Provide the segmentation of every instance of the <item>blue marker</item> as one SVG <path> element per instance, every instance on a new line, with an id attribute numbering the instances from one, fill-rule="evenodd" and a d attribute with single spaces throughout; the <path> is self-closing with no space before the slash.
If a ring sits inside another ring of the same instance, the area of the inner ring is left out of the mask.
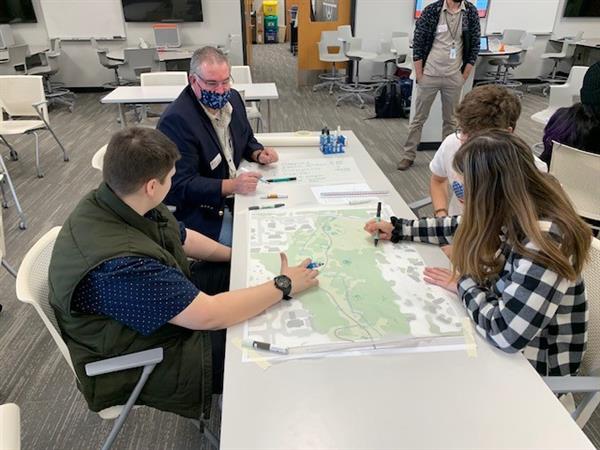
<path id="1" fill-rule="evenodd" d="M 306 267 L 309 269 L 315 269 L 324 265 L 324 263 L 320 262 L 312 262 Z"/>

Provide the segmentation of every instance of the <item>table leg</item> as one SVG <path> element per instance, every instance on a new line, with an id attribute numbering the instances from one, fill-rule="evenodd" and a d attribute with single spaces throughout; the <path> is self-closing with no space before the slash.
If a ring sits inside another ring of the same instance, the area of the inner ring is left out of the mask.
<path id="1" fill-rule="evenodd" d="M 120 122 L 121 124 L 121 128 L 126 128 L 126 121 L 125 117 L 124 104 L 120 103 L 118 103 L 118 109 Z"/>
<path id="2" fill-rule="evenodd" d="M 270 134 L 271 131 L 271 100 L 267 100 L 267 129 Z"/>

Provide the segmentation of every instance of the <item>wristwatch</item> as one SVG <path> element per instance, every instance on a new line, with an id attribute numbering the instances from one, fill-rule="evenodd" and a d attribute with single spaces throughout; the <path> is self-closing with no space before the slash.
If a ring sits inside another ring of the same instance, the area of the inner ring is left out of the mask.
<path id="1" fill-rule="evenodd" d="M 291 300 L 290 294 L 292 287 L 291 279 L 285 275 L 280 275 L 274 278 L 274 284 L 276 288 L 282 291 L 283 295 L 283 300 Z"/>

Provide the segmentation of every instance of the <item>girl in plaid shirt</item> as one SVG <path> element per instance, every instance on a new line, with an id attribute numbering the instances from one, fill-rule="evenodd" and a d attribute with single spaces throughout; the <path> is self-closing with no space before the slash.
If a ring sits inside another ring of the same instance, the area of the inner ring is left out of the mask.
<path id="1" fill-rule="evenodd" d="M 577 373 L 586 346 L 588 314 L 583 282 L 580 275 L 589 250 L 592 232 L 575 212 L 567 196 L 556 180 L 536 168 L 532 154 L 525 142 L 507 131 L 493 130 L 472 137 L 455 155 L 454 168 L 464 181 L 464 214 L 460 216 L 409 220 L 392 217 L 390 222 L 368 222 L 364 229 L 372 234 L 379 230 L 380 239 L 395 242 L 406 240 L 443 245 L 453 244 L 452 271 L 441 268 L 426 268 L 424 274 L 426 281 L 443 287 L 458 294 L 480 334 L 497 347 L 507 352 L 522 351 L 540 375 L 568 375 Z"/>

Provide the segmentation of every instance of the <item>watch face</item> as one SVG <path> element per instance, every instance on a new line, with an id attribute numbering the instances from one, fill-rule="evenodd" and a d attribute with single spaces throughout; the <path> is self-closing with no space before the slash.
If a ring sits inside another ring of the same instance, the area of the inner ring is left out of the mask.
<path id="1" fill-rule="evenodd" d="M 290 278 L 284 275 L 281 275 L 275 278 L 277 285 L 277 286 L 285 292 L 289 290 L 291 286 L 291 282 Z"/>

